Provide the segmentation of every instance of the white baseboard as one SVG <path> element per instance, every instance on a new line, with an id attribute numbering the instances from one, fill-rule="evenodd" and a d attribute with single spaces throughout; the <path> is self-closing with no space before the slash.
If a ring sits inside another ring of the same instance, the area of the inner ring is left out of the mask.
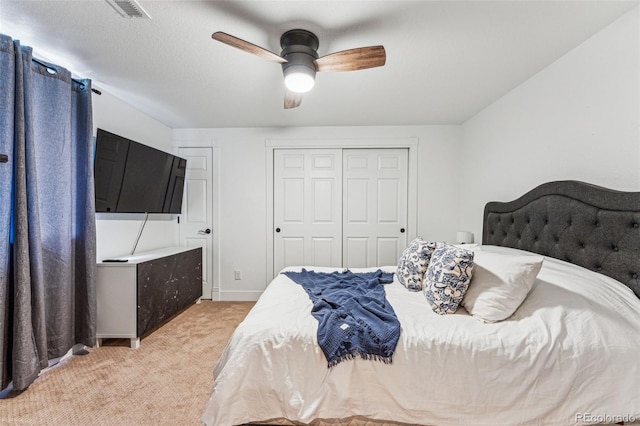
<path id="1" fill-rule="evenodd" d="M 218 301 L 257 301 L 260 296 L 262 295 L 262 291 L 221 291 L 218 293 L 219 297 Z"/>

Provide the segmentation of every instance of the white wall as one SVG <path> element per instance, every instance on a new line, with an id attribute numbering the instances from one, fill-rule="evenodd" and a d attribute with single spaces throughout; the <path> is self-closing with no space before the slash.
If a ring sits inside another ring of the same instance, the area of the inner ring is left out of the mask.
<path id="1" fill-rule="evenodd" d="M 508 201 L 544 182 L 555 180 L 579 180 L 620 190 L 640 190 L 640 11 L 636 8 L 605 28 L 551 65 L 466 122 L 462 127 L 460 206 L 460 228 L 475 231 L 477 241 L 481 236 L 483 207 L 486 202 L 492 200 Z"/>
<path id="2" fill-rule="evenodd" d="M 272 226 L 267 224 L 266 176 L 267 168 L 266 140 L 320 140 L 401 138 L 415 138 L 419 141 L 418 154 L 418 234 L 430 239 L 453 241 L 457 227 L 458 196 L 457 191 L 459 184 L 456 172 L 451 172 L 451 166 L 456 167 L 459 149 L 460 126 L 404 126 L 400 127 L 347 127 L 289 128 L 205 129 L 178 129 L 173 132 L 174 146 L 213 146 L 220 169 L 215 170 L 219 197 L 217 208 L 218 223 L 213 224 L 213 231 L 219 246 L 213 249 L 219 257 L 219 265 L 214 265 L 214 285 L 218 284 L 221 300 L 238 299 L 255 299 L 264 289 L 267 283 L 267 256 L 266 249 L 267 233 L 272 231 Z M 233 270 L 242 271 L 242 281 L 234 280 Z"/>
<path id="3" fill-rule="evenodd" d="M 172 134 L 170 128 L 153 119 L 115 97 L 103 91 L 101 96 L 96 95 L 92 96 L 93 110 L 94 136 L 98 127 L 122 136 L 168 152 L 172 151 Z M 96 222 L 97 242 L 97 260 L 129 254 L 132 249 L 144 218 L 144 214 L 130 214 L 98 213 Z M 178 245 L 178 230 L 175 215 L 150 215 L 139 243 L 136 252 L 140 252 L 167 246 Z"/>

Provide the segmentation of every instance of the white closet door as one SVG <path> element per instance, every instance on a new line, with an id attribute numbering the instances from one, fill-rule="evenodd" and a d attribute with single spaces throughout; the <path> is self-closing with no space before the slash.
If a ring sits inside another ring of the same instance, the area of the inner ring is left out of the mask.
<path id="1" fill-rule="evenodd" d="M 338 149 L 274 150 L 274 272 L 279 272 L 283 267 L 305 265 L 341 267 L 342 259 L 342 151 Z"/>
<path id="2" fill-rule="evenodd" d="M 407 243 L 408 161 L 408 149 L 344 149 L 343 154 L 343 266 L 351 268 L 395 265 Z"/>

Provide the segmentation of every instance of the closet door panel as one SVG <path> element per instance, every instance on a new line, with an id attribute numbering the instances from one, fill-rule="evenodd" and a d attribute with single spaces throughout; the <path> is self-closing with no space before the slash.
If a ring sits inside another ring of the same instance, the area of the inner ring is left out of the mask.
<path id="1" fill-rule="evenodd" d="M 408 189 L 408 149 L 344 149 L 343 154 L 343 203 L 345 207 L 343 214 L 343 266 L 351 268 L 356 267 L 370 267 L 396 264 L 407 242 L 406 238 Z"/>
<path id="2" fill-rule="evenodd" d="M 347 237 L 345 240 L 345 260 L 344 265 L 361 265 L 367 263 L 367 258 L 369 251 L 368 244 L 369 246 L 369 238 L 363 237 Z"/>
<path id="3" fill-rule="evenodd" d="M 341 201 L 335 199 L 336 194 L 335 179 L 331 178 L 312 179 L 313 200 L 313 204 L 311 207 L 311 213 L 313 217 L 312 223 L 317 224 L 334 224 L 340 220 L 340 217 L 336 217 L 336 204 Z"/>
<path id="4" fill-rule="evenodd" d="M 401 220 L 402 208 L 400 205 L 401 200 L 400 187 L 401 182 L 397 179 L 379 179 L 377 183 L 378 184 L 376 200 L 377 202 L 377 222 L 380 224 L 399 224 L 404 220 Z"/>
<path id="5" fill-rule="evenodd" d="M 335 252 L 335 248 L 340 239 L 333 237 L 313 237 L 311 243 L 312 250 L 311 255 L 311 259 L 312 259 L 308 265 L 331 266 L 337 266 L 332 264 L 337 255 Z"/>
<path id="6" fill-rule="evenodd" d="M 342 255 L 342 152 L 338 149 L 306 150 L 284 149 L 274 151 L 274 270 L 279 271 L 286 266 L 312 265 L 341 267 Z"/>
<path id="7" fill-rule="evenodd" d="M 298 237 L 284 237 L 281 241 L 279 248 L 280 250 L 277 257 L 284 259 L 288 262 L 288 266 L 300 265 L 304 265 L 305 256 L 304 255 L 305 249 L 304 238 Z M 281 270 L 282 268 L 278 269 Z"/>
<path id="8" fill-rule="evenodd" d="M 282 180 L 283 204 L 283 215 L 282 224 L 302 224 L 304 221 L 304 179 L 298 178 L 286 178 Z"/>
<path id="9" fill-rule="evenodd" d="M 405 247 L 400 245 L 402 238 L 393 237 L 389 238 L 382 237 L 377 239 L 376 256 L 376 265 L 381 266 L 397 265 L 397 263 Z"/>
<path id="10" fill-rule="evenodd" d="M 369 211 L 368 207 L 369 203 L 369 180 L 360 178 L 346 178 L 345 184 L 346 188 L 346 193 L 350 195 L 345 198 L 345 205 L 346 209 L 345 216 L 345 221 L 348 223 L 367 223 L 369 220 Z"/>

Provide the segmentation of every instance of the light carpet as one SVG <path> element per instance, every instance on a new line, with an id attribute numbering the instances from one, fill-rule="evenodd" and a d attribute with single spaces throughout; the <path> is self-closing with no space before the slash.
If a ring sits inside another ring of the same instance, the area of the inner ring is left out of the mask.
<path id="1" fill-rule="evenodd" d="M 88 348 L 88 355 L 76 355 L 47 370 L 23 393 L 10 393 L 7 398 L 0 400 L 0 425 L 11 425 L 198 425 L 213 384 L 213 369 L 234 329 L 244 318 L 254 303 L 250 302 L 204 302 L 190 307 L 143 339 L 139 349 L 129 349 L 129 340 L 106 340 L 101 348 Z"/>

